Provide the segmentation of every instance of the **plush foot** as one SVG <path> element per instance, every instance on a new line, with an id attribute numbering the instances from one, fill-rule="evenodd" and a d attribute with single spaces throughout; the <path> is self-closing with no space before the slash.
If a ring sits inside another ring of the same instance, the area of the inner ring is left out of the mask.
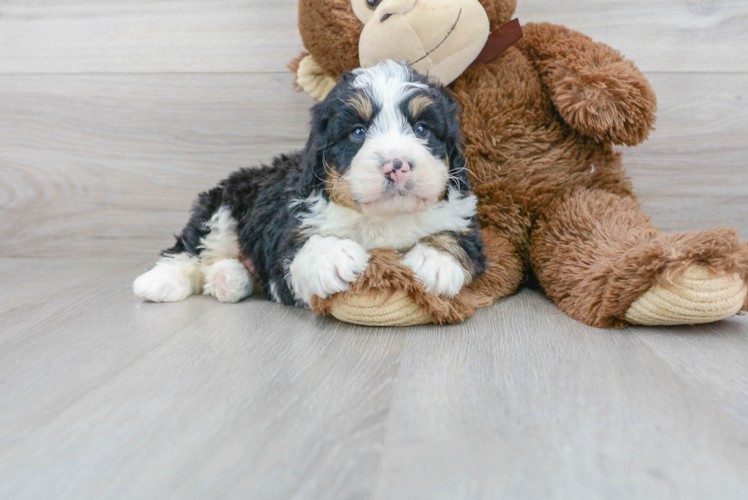
<path id="1" fill-rule="evenodd" d="M 511 261 L 511 255 L 502 255 L 503 250 L 514 251 L 512 246 L 502 247 L 491 231 L 484 230 L 484 238 L 488 243 L 489 269 L 452 299 L 441 298 L 425 291 L 419 280 L 414 278 L 413 269 L 405 265 L 400 253 L 392 249 L 372 249 L 369 265 L 365 271 L 346 293 L 333 295 L 327 298 L 314 297 L 311 306 L 316 314 L 331 315 L 342 321 L 355 324 L 374 326 L 410 326 L 430 323 L 443 324 L 456 324 L 472 316 L 478 308 L 490 306 L 498 298 L 496 290 L 502 290 L 500 280 L 507 276 L 508 265 L 503 268 L 499 263 L 499 254 L 502 261 L 510 264 L 516 262 L 516 282 L 504 288 L 503 296 L 512 293 L 521 279 L 521 260 Z"/>
<path id="2" fill-rule="evenodd" d="M 333 302 L 329 312 L 336 318 L 347 323 L 370 326 L 412 326 L 430 323 L 433 321 L 430 313 L 423 308 L 411 297 L 404 290 L 371 290 L 363 292 L 349 296 L 346 300 Z"/>
<path id="3" fill-rule="evenodd" d="M 748 294 L 748 285 L 736 274 L 716 273 L 703 266 L 691 266 L 671 277 L 667 282 L 655 285 L 633 302 L 625 315 L 625 320 L 633 324 L 647 326 L 697 324 L 708 323 L 728 318 L 738 313 L 745 302 Z"/>
<path id="4" fill-rule="evenodd" d="M 253 283 L 248 271 L 242 263 L 236 259 L 225 259 L 217 262 L 209 267 L 205 272 L 205 280 L 204 293 L 212 295 L 217 298 L 220 302 L 229 303 L 236 303 L 250 296 L 253 291 Z"/>

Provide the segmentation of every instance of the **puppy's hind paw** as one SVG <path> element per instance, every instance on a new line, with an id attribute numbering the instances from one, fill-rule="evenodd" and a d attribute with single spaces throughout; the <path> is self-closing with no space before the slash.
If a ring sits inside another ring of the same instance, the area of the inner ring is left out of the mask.
<path id="1" fill-rule="evenodd" d="M 235 259 L 224 259 L 210 266 L 205 273 L 205 278 L 204 293 L 215 296 L 220 302 L 229 303 L 235 303 L 250 296 L 253 291 L 253 282 L 247 270 L 239 260 Z"/>

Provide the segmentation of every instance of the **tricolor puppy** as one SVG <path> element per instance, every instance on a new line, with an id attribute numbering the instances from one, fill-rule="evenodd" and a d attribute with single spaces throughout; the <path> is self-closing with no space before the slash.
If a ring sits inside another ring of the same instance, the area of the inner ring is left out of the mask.
<path id="1" fill-rule="evenodd" d="M 304 151 L 274 159 L 272 166 L 239 170 L 210 191 L 201 194 L 193 207 L 192 216 L 173 247 L 163 252 L 160 262 L 134 282 L 134 294 L 153 302 L 179 301 L 195 293 L 211 294 L 223 302 L 236 302 L 250 295 L 256 285 L 278 302 L 307 306 L 314 294 L 322 298 L 346 290 L 367 267 L 371 248 L 392 248 L 401 252 L 403 263 L 412 268 L 427 290 L 451 298 L 487 267 L 476 219 L 476 197 L 471 193 L 465 162 L 460 149 L 458 105 L 442 88 L 434 85 L 405 65 L 391 61 L 347 74 L 327 98 L 312 109 L 312 131 Z"/>

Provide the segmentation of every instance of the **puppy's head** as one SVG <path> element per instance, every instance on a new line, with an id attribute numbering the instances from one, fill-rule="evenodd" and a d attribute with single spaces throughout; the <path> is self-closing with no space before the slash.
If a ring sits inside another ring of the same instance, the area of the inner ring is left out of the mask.
<path id="1" fill-rule="evenodd" d="M 330 201 L 367 214 L 401 213 L 422 210 L 443 199 L 453 190 L 466 191 L 470 189 L 465 163 L 460 149 L 461 143 L 458 118 L 459 107 L 453 99 L 442 87 L 430 83 L 405 64 L 387 61 L 376 66 L 348 73 L 323 102 L 313 108 L 312 130 L 305 156 L 306 163 L 302 186 L 306 194 L 321 193 Z"/>

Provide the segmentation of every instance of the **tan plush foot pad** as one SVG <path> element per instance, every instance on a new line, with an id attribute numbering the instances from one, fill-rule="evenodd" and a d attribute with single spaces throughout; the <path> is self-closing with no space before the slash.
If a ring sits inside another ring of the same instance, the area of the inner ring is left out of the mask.
<path id="1" fill-rule="evenodd" d="M 729 318 L 739 312 L 748 294 L 748 287 L 737 274 L 717 274 L 702 266 L 692 266 L 674 276 L 666 283 L 656 285 L 633 303 L 625 315 L 625 320 L 633 324 L 648 326 L 702 324 Z"/>
<path id="2" fill-rule="evenodd" d="M 372 289 L 372 293 L 355 295 L 342 302 L 334 304 L 331 308 L 331 314 L 336 318 L 342 321 L 354 324 L 372 326 L 410 326 L 431 323 L 432 319 L 408 294 L 402 291 L 396 291 L 389 295 L 380 293 Z"/>

